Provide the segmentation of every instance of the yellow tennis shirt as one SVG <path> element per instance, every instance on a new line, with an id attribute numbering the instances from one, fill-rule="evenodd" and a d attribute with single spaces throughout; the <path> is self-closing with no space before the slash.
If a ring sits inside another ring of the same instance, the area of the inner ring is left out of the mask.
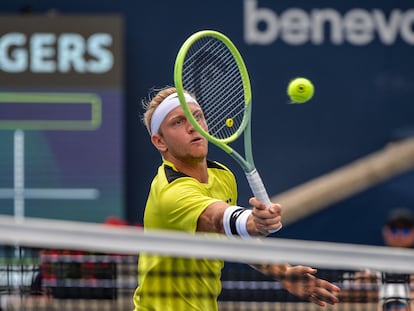
<path id="1" fill-rule="evenodd" d="M 217 299 L 221 291 L 220 277 L 223 264 L 222 260 L 213 260 L 169 257 L 145 254 L 140 254 L 138 268 L 138 287 L 135 292 L 134 297 L 135 311 L 149 310 L 176 311 L 186 310 L 213 311 L 218 309 Z M 191 233 L 196 232 L 198 218 L 209 205 L 218 201 L 225 201 L 232 205 L 237 203 L 237 187 L 234 175 L 228 168 L 216 162 L 208 161 L 208 183 L 202 183 L 178 171 L 172 163 L 164 160 L 163 164 L 159 167 L 157 176 L 153 180 L 144 215 L 144 230 L 155 229 L 184 231 Z"/>

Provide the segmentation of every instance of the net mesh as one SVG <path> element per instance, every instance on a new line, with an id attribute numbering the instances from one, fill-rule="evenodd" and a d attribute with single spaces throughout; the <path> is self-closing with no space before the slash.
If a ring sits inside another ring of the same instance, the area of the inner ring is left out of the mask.
<path id="1" fill-rule="evenodd" d="M 35 219 L 18 223 L 11 217 L 0 217 L 0 258 L 0 310 L 133 310 L 133 295 L 137 285 L 137 262 L 144 252 L 166 256 L 175 256 L 188 259 L 188 262 L 203 258 L 220 259 L 225 262 L 221 277 L 221 293 L 218 299 L 219 310 L 322 310 L 318 306 L 289 293 L 279 282 L 253 269 L 248 263 L 268 264 L 282 262 L 310 265 L 318 269 L 318 276 L 341 287 L 340 303 L 334 306 L 327 306 L 325 310 L 384 310 L 386 305 L 390 310 L 406 310 L 411 301 L 414 267 L 414 254 L 412 250 L 393 249 L 389 248 L 277 239 L 253 240 L 241 240 L 181 234 L 170 232 L 153 232 L 145 233 L 139 228 L 116 228 L 98 225 Z M 189 278 L 200 278 L 203 271 L 194 272 L 190 269 L 172 264 L 164 273 L 170 273 L 180 282 Z M 203 293 L 195 293 L 193 299 L 203 299 Z M 169 284 L 163 284 L 164 293 L 168 293 Z"/>
<path id="2" fill-rule="evenodd" d="M 183 64 L 182 75 L 183 88 L 194 95 L 202 108 L 208 125 L 210 135 L 220 139 L 226 139 L 233 135 L 242 124 L 243 119 L 245 115 L 245 101 L 243 81 L 236 61 L 231 52 L 223 42 L 216 38 L 212 37 L 202 37 L 193 44 L 188 50 Z"/>

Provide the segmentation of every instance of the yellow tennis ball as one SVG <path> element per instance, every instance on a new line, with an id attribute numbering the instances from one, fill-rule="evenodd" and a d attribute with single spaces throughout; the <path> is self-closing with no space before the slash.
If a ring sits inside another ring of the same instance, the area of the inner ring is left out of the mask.
<path id="1" fill-rule="evenodd" d="M 290 81 L 290 82 L 287 89 L 287 93 L 293 103 L 304 103 L 311 99 L 314 93 L 314 87 L 311 81 L 305 78 L 301 77 L 300 78 L 296 78 Z"/>
<path id="2" fill-rule="evenodd" d="M 231 118 L 227 118 L 226 121 L 226 126 L 228 127 L 232 127 L 234 124 L 234 120 Z"/>

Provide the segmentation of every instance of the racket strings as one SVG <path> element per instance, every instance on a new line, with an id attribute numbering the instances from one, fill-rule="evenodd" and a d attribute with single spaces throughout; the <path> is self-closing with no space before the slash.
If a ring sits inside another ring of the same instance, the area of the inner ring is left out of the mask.
<path id="1" fill-rule="evenodd" d="M 204 112 L 209 130 L 209 134 L 220 139 L 225 139 L 230 137 L 235 134 L 242 124 L 245 112 L 245 99 L 243 82 L 237 62 L 228 47 L 221 41 L 215 38 L 209 37 L 205 37 L 200 39 L 191 46 L 186 55 L 183 66 L 183 85 L 184 89 L 195 95 Z"/>
<path id="2" fill-rule="evenodd" d="M 206 103 L 210 102 L 214 102 L 219 100 L 224 103 L 230 100 L 235 100 L 230 97 L 232 93 L 224 94 L 226 96 L 219 99 L 217 95 L 220 93 L 213 92 L 209 92 L 207 95 L 204 91 L 204 99 Z M 216 79 L 206 78 L 206 75 L 201 75 L 200 84 L 204 84 L 204 89 L 214 89 L 220 87 L 221 83 L 221 79 Z M 203 55 L 205 58 L 203 62 L 203 66 L 207 66 L 206 68 L 218 68 L 219 66 L 217 60 L 219 59 L 212 57 L 208 57 L 203 50 Z M 189 66 L 192 66 L 193 70 L 195 68 L 194 61 L 195 57 L 200 57 L 200 52 L 202 48 L 207 49 L 206 45 L 204 44 L 199 48 L 197 48 L 193 55 L 189 60 Z M 237 67 L 233 66 L 228 73 L 230 77 L 238 73 Z M 204 112 L 208 115 L 211 111 L 211 106 L 204 104 L 205 111 Z M 217 49 L 216 49 L 211 46 L 208 49 L 213 53 L 217 53 Z M 217 114 L 221 113 L 225 108 L 224 104 L 223 106 L 220 106 L 221 110 L 217 110 Z M 214 125 L 214 120 L 211 120 Z"/>

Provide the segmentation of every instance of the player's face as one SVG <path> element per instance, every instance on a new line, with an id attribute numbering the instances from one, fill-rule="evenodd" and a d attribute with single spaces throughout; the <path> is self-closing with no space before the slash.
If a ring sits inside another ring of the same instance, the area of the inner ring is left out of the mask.
<path id="1" fill-rule="evenodd" d="M 170 157 L 186 162 L 186 161 L 203 160 L 206 158 L 208 149 L 208 142 L 202 135 L 198 133 L 187 119 L 184 112 L 180 106 L 170 112 L 163 121 L 161 126 L 162 138 L 166 148 L 166 154 L 164 155 L 167 159 Z M 207 130 L 207 127 L 203 112 L 199 106 L 190 104 L 190 108 L 193 114 L 203 128 Z"/>

